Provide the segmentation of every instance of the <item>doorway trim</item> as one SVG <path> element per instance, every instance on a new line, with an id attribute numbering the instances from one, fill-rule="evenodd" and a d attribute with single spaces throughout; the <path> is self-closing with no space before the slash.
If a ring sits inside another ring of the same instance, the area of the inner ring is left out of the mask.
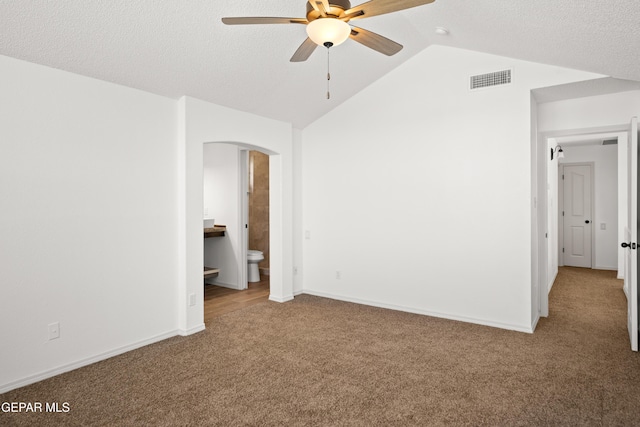
<path id="1" fill-rule="evenodd" d="M 237 222 L 239 229 L 235 237 L 236 247 L 235 255 L 238 260 L 238 289 L 243 290 L 248 288 L 247 258 L 248 242 L 248 232 L 245 226 L 248 219 L 248 160 L 250 151 L 257 151 L 269 156 L 270 171 L 269 176 L 269 212 L 276 211 L 276 216 L 282 210 L 277 208 L 281 201 L 281 196 L 275 187 L 281 186 L 282 174 L 272 173 L 274 165 L 279 165 L 282 157 L 277 153 L 256 145 L 240 142 L 212 141 L 202 143 L 202 149 L 204 153 L 204 146 L 211 144 L 224 144 L 233 146 L 238 149 L 238 174 L 237 178 L 239 193 L 237 209 Z M 276 245 L 280 235 L 275 228 L 270 216 L 269 227 L 269 247 Z M 293 294 L 288 298 L 279 296 L 270 291 L 269 299 L 278 302 L 285 302 L 293 299 Z M 204 195 L 202 194 L 202 204 L 204 204 Z M 277 271 L 277 263 L 275 266 Z"/>
<path id="2" fill-rule="evenodd" d="M 557 275 L 557 271 L 553 271 L 552 267 L 549 263 L 549 218 L 547 194 L 548 188 L 553 185 L 558 185 L 557 180 L 549 183 L 548 172 L 552 165 L 549 157 L 550 139 L 565 136 L 609 133 L 618 138 L 618 240 L 622 241 L 621 229 L 620 224 L 627 224 L 627 203 L 626 180 L 621 180 L 621 176 L 626 176 L 627 165 L 626 167 L 628 135 L 628 124 L 601 127 L 576 129 L 567 129 L 538 133 L 535 139 L 536 145 L 536 161 L 535 174 L 532 180 L 538 183 L 534 196 L 534 207 L 537 213 L 531 228 L 536 230 L 535 239 L 532 243 L 532 249 L 539 257 L 532 259 L 532 266 L 537 269 L 537 294 L 538 301 L 532 301 L 532 309 L 538 308 L 536 317 L 534 312 L 534 330 L 539 317 L 548 317 L 549 313 L 548 299 L 550 287 Z M 622 256 L 622 249 L 618 248 L 618 261 Z M 532 282 L 532 287 L 536 286 Z"/>
<path id="3" fill-rule="evenodd" d="M 243 147 L 239 147 L 239 159 L 240 163 L 239 168 L 239 183 L 240 187 L 239 208 L 239 223 L 242 231 L 240 241 L 240 269 L 239 273 L 240 289 L 244 290 L 248 289 L 248 273 L 247 269 L 248 264 L 247 257 L 249 247 L 248 242 L 248 195 L 249 149 Z"/>

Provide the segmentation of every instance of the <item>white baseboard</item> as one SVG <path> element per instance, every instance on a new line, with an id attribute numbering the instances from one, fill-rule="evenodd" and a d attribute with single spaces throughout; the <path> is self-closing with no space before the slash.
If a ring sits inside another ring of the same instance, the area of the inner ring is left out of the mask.
<path id="1" fill-rule="evenodd" d="M 532 331 L 535 331 L 536 328 L 540 318 L 540 315 L 538 314 L 532 323 L 532 328 L 531 326 Z"/>
<path id="2" fill-rule="evenodd" d="M 276 297 L 271 294 L 270 293 L 269 300 L 272 301 L 282 303 L 290 301 L 294 299 L 294 297 L 293 295 L 289 295 L 281 298 L 280 297 Z"/>
<path id="3" fill-rule="evenodd" d="M 199 325 L 198 325 L 187 330 L 180 329 L 178 330 L 178 334 L 182 336 L 186 336 L 194 334 L 202 331 L 205 330 L 205 324 L 203 323 Z"/>
<path id="4" fill-rule="evenodd" d="M 44 380 L 76 369 L 96 363 L 103 360 L 143 347 L 175 336 L 179 334 L 179 330 L 176 330 L 154 336 L 154 337 L 125 346 L 103 353 L 87 358 L 51 369 L 14 381 L 0 385 L 0 394 Z"/>
<path id="5" fill-rule="evenodd" d="M 596 266 L 592 268 L 594 269 L 599 270 L 618 271 L 618 267 L 617 266 L 613 267 L 607 266 Z"/>
<path id="6" fill-rule="evenodd" d="M 218 281 L 214 278 L 210 282 L 206 282 L 209 284 L 218 286 L 232 289 L 237 290 L 241 290 L 236 284 L 232 284 L 224 282 Z"/>
<path id="7" fill-rule="evenodd" d="M 524 326 L 492 321 L 488 320 L 437 312 L 411 307 L 403 306 L 356 298 L 341 295 L 315 291 L 306 289 L 303 293 L 342 301 L 388 309 L 435 317 L 492 327 L 528 333 L 533 333 L 531 326 Z"/>

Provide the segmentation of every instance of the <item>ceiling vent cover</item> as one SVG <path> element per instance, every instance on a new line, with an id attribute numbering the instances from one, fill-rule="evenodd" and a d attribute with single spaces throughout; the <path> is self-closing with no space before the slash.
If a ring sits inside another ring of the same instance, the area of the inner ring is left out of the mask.
<path id="1" fill-rule="evenodd" d="M 510 69 L 489 73 L 471 76 L 470 79 L 470 90 L 474 90 L 486 88 L 496 86 L 508 84 L 512 83 L 512 70 Z"/>

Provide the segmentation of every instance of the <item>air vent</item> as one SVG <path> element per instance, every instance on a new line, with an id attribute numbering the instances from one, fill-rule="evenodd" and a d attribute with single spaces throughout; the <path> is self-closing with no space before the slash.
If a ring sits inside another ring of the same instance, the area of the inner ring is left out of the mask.
<path id="1" fill-rule="evenodd" d="M 483 74 L 471 76 L 470 79 L 470 90 L 476 90 L 496 86 L 508 84 L 512 83 L 512 70 L 506 70 Z"/>
<path id="2" fill-rule="evenodd" d="M 602 142 L 602 145 L 617 145 L 618 143 L 618 139 L 616 138 L 612 139 L 604 140 Z"/>

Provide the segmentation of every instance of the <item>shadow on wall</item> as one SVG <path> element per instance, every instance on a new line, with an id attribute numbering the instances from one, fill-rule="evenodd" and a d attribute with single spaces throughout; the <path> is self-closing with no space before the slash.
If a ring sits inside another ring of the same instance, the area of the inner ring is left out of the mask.
<path id="1" fill-rule="evenodd" d="M 258 264 L 262 274 L 269 274 L 269 156 L 258 151 L 250 151 L 249 156 L 249 234 L 248 239 L 249 249 L 263 252 L 264 260 Z"/>

